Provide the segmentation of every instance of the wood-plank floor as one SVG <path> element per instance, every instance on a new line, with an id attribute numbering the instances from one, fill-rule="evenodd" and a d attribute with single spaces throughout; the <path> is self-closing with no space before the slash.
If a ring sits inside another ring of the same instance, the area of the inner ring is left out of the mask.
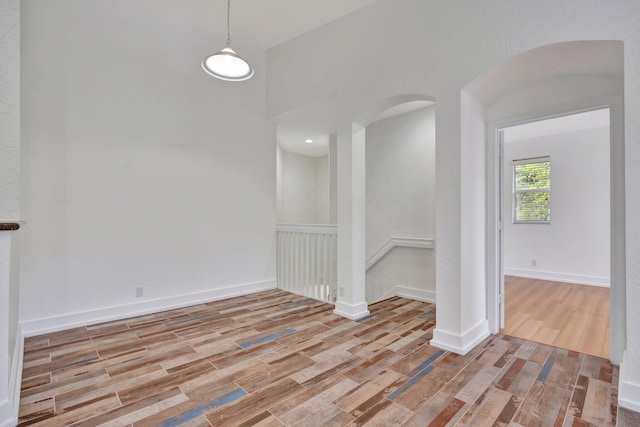
<path id="1" fill-rule="evenodd" d="M 505 276 L 505 327 L 500 331 L 505 334 L 608 359 L 610 352 L 610 288 L 571 284 L 509 276 Z"/>
<path id="2" fill-rule="evenodd" d="M 491 336 L 463 357 L 429 346 L 436 315 L 435 305 L 395 297 L 370 306 L 371 315 L 357 323 L 332 314 L 333 306 L 277 290 L 232 299 L 35 337 L 26 339 L 19 425 L 204 426 L 313 426 L 374 425 L 434 426 L 457 425 L 483 426 L 592 425 L 605 426 L 616 425 L 618 371 L 607 360 L 503 335 Z"/>

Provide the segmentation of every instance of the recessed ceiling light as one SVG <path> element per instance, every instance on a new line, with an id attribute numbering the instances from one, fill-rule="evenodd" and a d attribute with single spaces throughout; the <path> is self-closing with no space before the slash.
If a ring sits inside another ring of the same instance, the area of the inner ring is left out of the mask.
<path id="1" fill-rule="evenodd" d="M 313 140 L 311 139 L 307 139 L 306 138 L 305 143 L 309 144 L 313 143 Z"/>

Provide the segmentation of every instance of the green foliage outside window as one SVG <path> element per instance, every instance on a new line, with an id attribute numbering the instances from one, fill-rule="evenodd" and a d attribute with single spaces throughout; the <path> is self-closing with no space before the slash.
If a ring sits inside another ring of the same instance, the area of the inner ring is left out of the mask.
<path id="1" fill-rule="evenodd" d="M 550 222 L 550 161 L 544 161 L 542 162 L 528 163 L 518 164 L 514 166 L 514 222 Z"/>

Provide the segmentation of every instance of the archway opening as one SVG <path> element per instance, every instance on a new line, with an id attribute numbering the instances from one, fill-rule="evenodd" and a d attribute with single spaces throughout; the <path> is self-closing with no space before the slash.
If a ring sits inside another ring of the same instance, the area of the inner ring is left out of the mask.
<path id="1" fill-rule="evenodd" d="M 473 300 L 474 294 L 461 302 L 473 311 L 486 310 L 491 333 L 499 332 L 504 303 L 501 283 L 504 271 L 503 258 L 503 231 L 505 218 L 501 218 L 500 191 L 500 149 L 498 130 L 507 126 L 580 111 L 606 107 L 610 109 L 610 186 L 611 306 L 611 348 L 610 359 L 615 363 L 620 363 L 624 347 L 625 330 L 624 235 L 623 74 L 623 45 L 617 41 L 578 41 L 554 44 L 531 50 L 505 61 L 467 85 L 462 92 L 461 120 L 463 128 L 461 146 L 461 155 L 463 162 L 461 181 L 463 198 L 462 203 L 462 277 L 474 282 L 469 288 L 486 299 L 486 305 Z"/>
<path id="2" fill-rule="evenodd" d="M 504 284 L 504 323 L 500 331 L 504 334 L 609 359 L 610 298 L 610 109 L 602 108 L 501 128 L 501 177 L 500 199 L 503 239 L 501 243 Z"/>
<path id="3" fill-rule="evenodd" d="M 424 97 L 414 96 L 398 96 L 381 103 L 381 108 L 393 103 L 391 107 L 375 109 L 363 119 L 365 136 L 366 170 L 365 184 L 366 188 L 366 301 L 371 304 L 397 295 L 425 302 L 435 303 L 435 139 L 436 103 Z"/>

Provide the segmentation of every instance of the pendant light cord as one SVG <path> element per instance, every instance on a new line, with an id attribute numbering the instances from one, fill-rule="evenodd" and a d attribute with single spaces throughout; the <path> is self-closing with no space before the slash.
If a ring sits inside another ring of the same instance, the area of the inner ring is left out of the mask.
<path id="1" fill-rule="evenodd" d="M 230 0 L 228 0 L 227 15 L 227 36 L 226 45 L 229 46 L 231 41 L 230 36 Z"/>

